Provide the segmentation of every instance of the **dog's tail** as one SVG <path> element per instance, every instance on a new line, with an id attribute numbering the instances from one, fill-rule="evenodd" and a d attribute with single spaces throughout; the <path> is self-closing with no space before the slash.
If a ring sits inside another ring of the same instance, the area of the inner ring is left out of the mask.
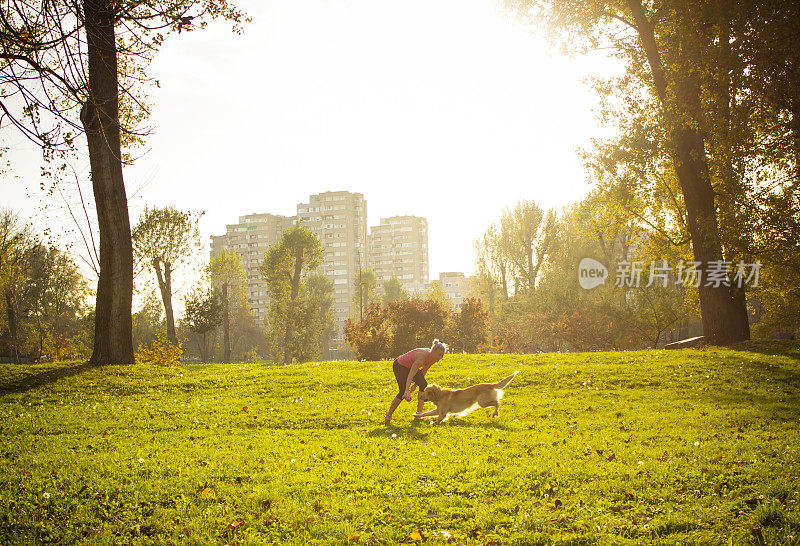
<path id="1" fill-rule="evenodd" d="M 499 389 L 504 389 L 516 376 L 516 375 L 520 372 L 516 371 L 509 376 L 494 384 L 494 388 Z"/>

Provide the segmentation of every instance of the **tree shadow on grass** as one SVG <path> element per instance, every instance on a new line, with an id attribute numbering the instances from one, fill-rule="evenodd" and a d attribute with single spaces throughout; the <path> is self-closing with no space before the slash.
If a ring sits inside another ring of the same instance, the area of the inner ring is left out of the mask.
<path id="1" fill-rule="evenodd" d="M 88 363 L 89 362 L 66 367 L 61 367 L 28 375 L 6 382 L 0 384 L 0 395 L 19 393 L 23 393 L 45 385 L 53 383 L 63 378 L 69 377 L 97 368 L 98 366 Z"/>
<path id="2" fill-rule="evenodd" d="M 800 342 L 793 340 L 752 340 L 733 345 L 728 348 L 735 350 L 754 353 L 770 356 L 784 356 L 796 360 L 800 360 Z"/>

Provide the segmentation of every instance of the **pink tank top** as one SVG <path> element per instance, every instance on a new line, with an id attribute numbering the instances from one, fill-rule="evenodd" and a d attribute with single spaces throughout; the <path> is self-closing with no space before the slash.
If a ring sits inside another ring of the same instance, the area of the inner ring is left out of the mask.
<path id="1" fill-rule="evenodd" d="M 410 369 L 412 366 L 415 359 L 415 355 L 416 351 L 421 350 L 426 351 L 425 362 L 424 360 L 423 366 L 427 365 L 430 354 L 430 348 L 417 348 L 411 350 L 397 358 L 398 363 L 402 366 Z"/>

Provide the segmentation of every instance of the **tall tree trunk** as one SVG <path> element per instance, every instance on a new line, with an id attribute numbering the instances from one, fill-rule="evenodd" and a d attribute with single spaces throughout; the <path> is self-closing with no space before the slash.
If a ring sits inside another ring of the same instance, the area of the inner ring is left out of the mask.
<path id="1" fill-rule="evenodd" d="M 226 281 L 222 286 L 223 299 L 225 307 L 223 326 L 223 338 L 224 347 L 223 362 L 229 363 L 231 359 L 230 330 L 230 304 L 228 300 L 228 285 Z"/>
<path id="2" fill-rule="evenodd" d="M 196 334 L 195 340 L 199 351 L 200 361 L 205 364 L 206 361 L 205 356 L 205 352 L 206 334 L 204 331 L 202 334 Z"/>
<path id="3" fill-rule="evenodd" d="M 89 96 L 81 111 L 81 118 L 87 137 L 94 197 L 96 204 L 100 238 L 100 270 L 97 288 L 94 346 L 90 362 L 94 364 L 134 364 L 131 311 L 133 284 L 133 267 L 131 234 L 126 195 L 122 173 L 118 103 L 117 57 L 112 3 L 104 0 L 85 0 L 83 4 L 87 43 L 89 86 Z"/>
<path id="4" fill-rule="evenodd" d="M 791 100 L 791 112 L 792 118 L 790 124 L 793 142 L 795 169 L 795 184 L 800 185 L 800 92 L 795 87 Z"/>
<path id="5" fill-rule="evenodd" d="M 508 284 L 506 272 L 505 264 L 501 264 L 500 270 L 501 276 L 501 285 L 503 293 L 503 299 L 507 300 L 509 296 L 508 293 Z"/>
<path id="6" fill-rule="evenodd" d="M 537 255 L 537 260 L 533 268 L 531 277 L 530 286 L 530 290 L 532 293 L 535 289 L 535 284 L 538 277 L 539 272 L 544 261 L 546 254 L 542 253 L 542 254 Z"/>
<path id="7" fill-rule="evenodd" d="M 19 364 L 20 360 L 18 338 L 18 325 L 13 293 L 10 289 L 6 288 L 4 291 L 4 296 L 6 304 L 7 319 L 11 345 L 11 354 L 13 364 Z"/>
<path id="8" fill-rule="evenodd" d="M 700 309 L 704 335 L 710 344 L 721 345 L 749 339 L 749 329 L 745 332 L 739 319 L 742 309 L 747 313 L 743 302 L 725 286 L 706 286 L 704 276 L 710 262 L 723 259 L 714 193 L 712 187 L 703 138 L 700 132 L 700 85 L 693 73 L 692 63 L 697 63 L 698 37 L 698 22 L 691 19 L 691 14 L 681 12 L 685 19 L 679 24 L 682 35 L 682 52 L 685 57 L 672 72 L 673 93 L 667 94 L 667 77 L 658 48 L 652 23 L 647 18 L 640 0 L 628 0 L 628 5 L 650 67 L 656 93 L 662 105 L 665 121 L 670 130 L 670 144 L 677 177 L 683 193 L 695 261 L 701 262 L 701 281 L 699 289 Z"/>
<path id="9" fill-rule="evenodd" d="M 216 348 L 218 340 L 218 333 L 216 328 L 212 332 L 211 339 L 209 345 L 207 349 L 207 353 L 208 357 L 212 360 L 216 357 Z"/>
<path id="10" fill-rule="evenodd" d="M 494 346 L 493 325 L 495 318 L 495 283 L 493 278 L 487 276 L 488 278 L 488 283 L 489 313 L 489 322 L 488 320 L 489 329 L 488 337 L 492 346 Z"/>
<path id="11" fill-rule="evenodd" d="M 744 192 L 741 180 L 737 175 L 734 165 L 734 153 L 732 137 L 731 101 L 732 95 L 730 26 L 731 0 L 717 0 L 717 24 L 719 29 L 718 50 L 718 69 L 716 101 L 715 148 L 721 188 L 718 201 L 720 229 L 722 233 L 723 259 L 735 263 L 742 259 L 743 249 L 747 247 L 742 230 L 744 224 L 737 202 Z M 731 304 L 731 326 L 733 337 L 743 340 L 750 338 L 749 317 L 746 302 L 746 286 L 738 287 L 733 285 L 728 288 Z"/>
<path id="12" fill-rule="evenodd" d="M 725 286 L 707 286 L 705 275 L 710 263 L 722 259 L 722 254 L 716 214 L 715 198 L 705 154 L 703 138 L 696 129 L 684 127 L 674 131 L 673 138 L 676 172 L 681 185 L 687 212 L 688 230 L 691 237 L 695 261 L 700 262 L 701 280 L 699 288 L 700 309 L 704 335 L 710 344 L 723 345 L 749 339 L 749 327 L 744 328 L 740 318 L 742 312 L 747 313 L 742 299 L 735 299 L 735 293 Z M 686 94 L 699 100 L 699 84 L 690 84 L 677 94 Z"/>
<path id="13" fill-rule="evenodd" d="M 533 239 L 526 241 L 527 245 L 526 250 L 527 272 L 528 291 L 532 292 L 535 287 L 535 278 L 537 273 L 534 269 L 534 265 L 533 256 L 534 252 L 533 248 L 534 244 Z"/>
<path id="14" fill-rule="evenodd" d="M 284 345 L 284 364 L 291 363 L 292 354 L 291 353 L 291 341 L 293 333 L 294 319 L 294 308 L 299 292 L 300 282 L 303 264 L 303 250 L 299 249 L 295 256 L 295 265 L 294 274 L 292 278 L 291 292 L 291 296 L 287 312 Z"/>
<path id="15" fill-rule="evenodd" d="M 165 316 L 168 342 L 177 345 L 178 342 L 175 329 L 173 309 L 171 295 L 172 297 L 171 280 L 171 264 L 165 261 L 162 275 L 161 260 L 155 259 L 153 263 L 165 311 Z"/>

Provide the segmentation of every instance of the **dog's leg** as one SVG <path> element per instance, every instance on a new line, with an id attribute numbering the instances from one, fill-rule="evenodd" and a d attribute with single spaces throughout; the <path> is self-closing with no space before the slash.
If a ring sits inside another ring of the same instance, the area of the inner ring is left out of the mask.
<path id="1" fill-rule="evenodd" d="M 497 417 L 499 414 L 499 402 L 495 400 L 487 404 L 485 407 L 488 407 L 493 406 L 494 410 L 492 414 L 492 417 Z"/>
<path id="2" fill-rule="evenodd" d="M 447 412 L 443 411 L 441 412 L 439 412 L 439 416 L 435 423 L 435 424 L 439 424 L 443 422 L 447 417 Z"/>
<path id="3" fill-rule="evenodd" d="M 434 416 L 438 414 L 438 409 L 434 409 L 433 410 L 423 413 L 419 414 L 421 413 L 414 414 L 418 418 L 429 417 Z"/>

